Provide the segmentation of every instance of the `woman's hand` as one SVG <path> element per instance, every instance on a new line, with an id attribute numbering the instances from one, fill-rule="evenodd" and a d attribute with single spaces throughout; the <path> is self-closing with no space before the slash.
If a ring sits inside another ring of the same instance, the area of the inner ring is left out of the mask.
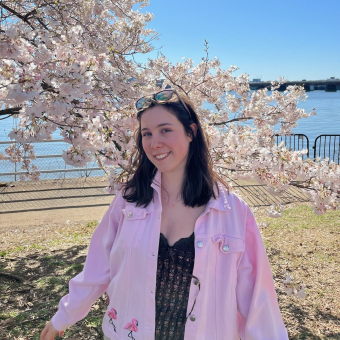
<path id="1" fill-rule="evenodd" d="M 55 338 L 55 336 L 58 332 L 53 326 L 51 321 L 49 321 L 46 325 L 42 332 L 40 336 L 40 340 L 54 340 Z M 60 331 L 59 334 L 60 338 L 63 335 L 64 331 Z"/>

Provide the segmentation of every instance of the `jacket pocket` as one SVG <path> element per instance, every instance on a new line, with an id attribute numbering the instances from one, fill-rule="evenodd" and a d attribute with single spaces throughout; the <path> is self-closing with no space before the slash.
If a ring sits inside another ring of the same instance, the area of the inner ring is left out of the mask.
<path id="1" fill-rule="evenodd" d="M 117 242 L 117 247 L 123 250 L 125 250 L 137 247 L 142 233 L 145 227 L 150 212 L 145 209 L 135 207 L 134 205 L 127 205 L 122 211 L 122 222 L 119 236 Z"/>
<path id="2" fill-rule="evenodd" d="M 226 285 L 231 285 L 236 284 L 237 274 L 237 264 L 240 257 L 245 249 L 245 243 L 242 239 L 227 235 L 223 234 L 217 234 L 212 237 L 213 244 L 213 248 L 212 250 L 215 257 L 215 263 L 214 274 L 217 280 L 222 281 Z"/>
<path id="3" fill-rule="evenodd" d="M 123 210 L 122 208 L 122 212 L 124 216 L 124 218 L 128 221 L 134 221 L 144 219 L 150 212 L 145 209 L 134 207 L 136 206 L 131 205 L 127 205 Z"/>

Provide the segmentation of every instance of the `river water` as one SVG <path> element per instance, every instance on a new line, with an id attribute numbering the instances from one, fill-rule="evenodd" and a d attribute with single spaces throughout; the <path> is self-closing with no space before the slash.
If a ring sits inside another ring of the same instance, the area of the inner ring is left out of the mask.
<path id="1" fill-rule="evenodd" d="M 298 126 L 292 130 L 294 133 L 305 134 L 309 140 L 310 157 L 314 157 L 312 147 L 317 136 L 325 134 L 328 135 L 340 135 L 340 92 L 311 91 L 307 93 L 308 97 L 305 101 L 300 102 L 298 106 L 309 112 L 314 108 L 316 108 L 317 115 L 304 119 L 298 120 Z M 44 143 L 35 145 L 36 155 L 61 154 L 62 150 L 67 149 L 68 145 L 64 143 Z M 12 118 L 0 121 L 0 141 L 9 141 L 7 134 L 18 121 Z M 54 158 L 51 166 L 51 159 L 41 159 L 37 160 L 39 169 L 55 169 L 61 167 L 65 168 L 65 165 L 61 159 Z M 6 161 L 0 161 L 0 173 L 9 172 L 14 171 L 13 165 Z M 13 180 L 11 176 L 1 176 L 0 181 L 4 181 Z M 53 134 L 53 139 L 60 139 L 58 131 Z M 68 173 L 67 177 L 74 177 L 80 175 L 76 173 Z M 3 152 L 4 148 L 9 145 L 0 145 L 0 152 Z M 93 170 L 92 175 L 98 175 L 103 173 Z M 41 177 L 44 178 L 51 178 L 51 174 Z M 95 163 L 88 165 L 96 168 Z M 67 166 L 66 168 L 72 168 Z"/>

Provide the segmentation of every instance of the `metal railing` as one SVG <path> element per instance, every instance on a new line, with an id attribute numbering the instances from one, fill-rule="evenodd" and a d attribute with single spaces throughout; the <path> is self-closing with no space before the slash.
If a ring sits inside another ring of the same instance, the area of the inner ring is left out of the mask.
<path id="1" fill-rule="evenodd" d="M 77 168 L 68 165 L 63 161 L 61 151 L 69 146 L 61 139 L 37 143 L 35 147 L 36 158 L 33 162 L 38 166 L 38 170 L 41 174 L 41 181 L 18 181 L 19 177 L 26 172 L 18 169 L 18 164 L 7 161 L 0 161 L 0 214 L 13 213 L 25 211 L 32 211 L 78 207 L 84 207 L 108 205 L 112 199 L 110 194 L 104 191 L 108 181 L 103 177 L 104 171 L 94 162 L 85 167 Z M 328 158 L 339 164 L 340 135 L 320 135 L 315 140 L 314 147 L 314 157 Z M 266 190 L 265 185 L 240 185 L 237 187 L 251 205 L 255 206 L 266 206 L 275 203 L 275 199 Z M 293 150 L 308 149 L 308 154 L 303 157 L 309 157 L 309 138 L 303 134 L 293 134 L 288 136 L 275 136 L 278 146 L 282 140 L 288 149 Z M 301 194 L 296 188 L 290 188 L 279 200 L 285 203 L 296 202 L 304 202 L 308 199 Z M 4 145 L 14 144 L 12 141 L 0 142 L 0 152 L 4 151 Z M 46 156 L 46 147 L 43 143 L 48 143 L 50 154 Z"/>
<path id="2" fill-rule="evenodd" d="M 340 135 L 319 135 L 315 140 L 314 147 L 313 145 L 314 153 L 314 159 L 319 157 L 322 159 L 329 158 L 330 161 L 334 161 L 335 163 L 340 164 Z"/>
<path id="3" fill-rule="evenodd" d="M 56 152 L 49 154 L 37 154 L 36 157 L 35 163 L 38 167 L 42 179 L 54 179 L 97 176 L 104 176 L 104 171 L 95 162 L 91 162 L 88 166 L 80 168 L 76 168 L 65 163 L 62 158 L 62 154 Z M 313 148 L 314 152 L 314 159 L 319 157 L 322 159 L 328 158 L 338 164 L 340 164 L 340 135 L 319 135 L 315 140 Z M 305 157 L 309 158 L 310 153 L 308 137 L 304 134 L 293 134 L 284 136 L 276 135 L 276 144 L 279 145 L 283 141 L 288 149 L 296 151 L 297 150 L 307 149 L 307 154 Z M 17 168 L 19 163 L 6 161 L 4 162 L 0 162 L 0 181 L 17 181 L 19 176 L 27 173 L 27 171 L 22 171 Z M 51 145 L 50 149 L 52 149 L 52 143 L 63 143 L 65 147 L 67 145 L 62 138 L 48 141 L 33 143 L 36 144 L 43 144 L 48 143 Z M 0 141 L 0 151 L 1 153 L 1 146 L 4 145 L 14 144 L 10 141 Z M 59 152 L 61 151 L 61 148 L 57 148 Z M 59 174 L 56 176 L 52 176 L 52 174 Z M 68 176 L 66 175 L 72 173 L 74 174 Z M 44 152 L 46 152 L 44 147 Z M 51 160 L 51 162 L 46 161 Z"/>
<path id="4" fill-rule="evenodd" d="M 309 141 L 308 137 L 304 134 L 294 134 L 290 135 L 283 135 L 285 136 L 276 135 L 276 142 L 278 146 L 283 140 L 284 142 L 286 147 L 290 150 L 299 151 L 297 150 L 308 149 L 306 157 L 309 158 Z"/>
<path id="5" fill-rule="evenodd" d="M 66 164 L 63 160 L 60 152 L 62 148 L 58 148 L 57 152 L 53 152 L 55 148 L 52 143 L 62 143 L 67 146 L 63 139 L 49 140 L 51 141 L 37 142 L 34 144 L 50 144 L 51 154 L 37 154 L 35 163 L 38 167 L 41 174 L 41 179 L 59 179 L 98 176 L 104 176 L 104 171 L 94 162 L 89 163 L 86 167 L 78 168 Z M 340 135 L 319 135 L 315 140 L 313 148 L 314 159 L 319 157 L 322 159 L 328 158 L 338 164 L 340 164 Z M 309 143 L 308 137 L 304 134 L 294 134 L 282 136 L 275 135 L 277 146 L 283 141 L 289 150 L 298 150 L 307 149 L 307 155 L 303 157 L 309 158 L 310 154 Z M 18 169 L 18 163 L 4 162 L 0 162 L 0 181 L 17 181 L 20 175 L 24 175 L 28 172 Z M 14 143 L 10 141 L 0 141 L 0 152 L 2 151 L 1 146 L 12 144 Z M 46 145 L 42 151 L 46 153 Z M 36 149 L 36 154 L 40 151 Z"/>
<path id="6" fill-rule="evenodd" d="M 44 142 L 34 143 L 36 156 L 33 162 L 37 167 L 41 178 L 37 181 L 27 180 L 22 182 L 19 177 L 27 173 L 24 169 L 20 169 L 19 161 L 13 163 L 8 160 L 0 161 L 0 214 L 8 214 L 21 212 L 83 207 L 106 206 L 110 204 L 112 197 L 105 189 L 107 186 L 107 180 L 104 176 L 105 172 L 94 162 L 89 163 L 86 167 L 77 168 L 65 163 L 62 157 L 62 152 L 68 148 L 69 144 L 65 143 L 63 139 L 59 139 Z M 14 142 L 0 142 L 0 152 L 4 153 L 4 149 Z"/>
<path id="7" fill-rule="evenodd" d="M 76 168 L 66 164 L 63 160 L 60 152 L 46 155 L 38 154 L 35 157 L 36 161 L 35 162 L 38 167 L 41 174 L 41 179 L 61 179 L 77 177 L 90 177 L 93 172 L 96 171 L 95 176 L 102 176 L 105 174 L 102 168 L 98 167 L 95 162 L 91 162 L 89 166 L 84 167 L 80 168 Z M 17 181 L 19 176 L 22 175 L 27 174 L 27 171 L 22 171 L 18 170 L 18 162 L 11 162 L 7 161 L 7 163 L 0 163 L 0 181 L 13 181 L 11 180 Z M 51 141 L 36 142 L 33 144 L 52 143 L 62 143 L 68 146 L 63 139 L 49 140 Z M 1 141 L 0 145 L 10 145 L 16 142 L 10 141 Z M 74 173 L 74 176 L 65 176 L 69 173 Z M 55 160 L 52 162 L 47 162 L 47 160 Z M 40 170 L 41 166 L 46 169 Z M 61 151 L 61 148 L 57 148 L 59 152 Z M 10 171 L 3 171 L 4 168 Z M 23 157 L 27 159 L 32 157 L 30 157 Z M 54 176 L 51 174 L 58 174 Z M 39 159 L 41 164 L 39 165 Z M 45 162 L 41 161 L 45 159 Z"/>

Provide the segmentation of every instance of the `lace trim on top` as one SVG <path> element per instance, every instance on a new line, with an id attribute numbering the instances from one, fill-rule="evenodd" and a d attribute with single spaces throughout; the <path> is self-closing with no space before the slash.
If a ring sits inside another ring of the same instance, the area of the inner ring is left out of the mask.
<path id="1" fill-rule="evenodd" d="M 195 250 L 194 241 L 195 237 L 193 232 L 188 238 L 182 238 L 170 247 L 165 237 L 161 232 L 160 237 L 157 269 L 156 290 L 156 315 L 155 340 L 184 340 L 184 334 L 189 293 L 191 282 L 195 256 Z"/>

